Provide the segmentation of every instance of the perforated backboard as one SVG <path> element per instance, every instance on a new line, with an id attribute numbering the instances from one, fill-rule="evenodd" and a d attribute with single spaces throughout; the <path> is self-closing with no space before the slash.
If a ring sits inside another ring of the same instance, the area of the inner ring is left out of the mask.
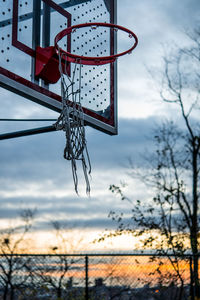
<path id="1" fill-rule="evenodd" d="M 35 77 L 35 58 L 36 54 L 35 50 L 37 46 L 46 47 L 54 45 L 54 39 L 57 33 L 65 28 L 76 24 L 98 22 L 116 23 L 116 0 L 72 0 L 68 1 L 34 0 L 1 0 L 0 27 L 0 51 L 1 55 L 0 76 L 0 84 L 1 86 L 40 104 L 58 112 L 61 110 L 60 81 L 55 84 L 47 84 L 42 80 Z M 99 66 L 82 66 L 82 83 L 81 100 L 84 111 L 84 119 L 86 124 L 110 134 L 117 134 L 117 68 L 116 63 Z M 64 43 L 65 48 L 75 53 L 86 55 L 90 53 L 91 49 L 96 51 L 97 56 L 108 56 L 116 53 L 116 36 L 114 32 L 112 35 L 109 29 L 105 29 L 101 34 L 100 40 L 98 30 L 90 34 L 89 30 L 75 34 L 71 39 L 66 39 Z M 73 69 L 69 66 L 69 72 Z"/>

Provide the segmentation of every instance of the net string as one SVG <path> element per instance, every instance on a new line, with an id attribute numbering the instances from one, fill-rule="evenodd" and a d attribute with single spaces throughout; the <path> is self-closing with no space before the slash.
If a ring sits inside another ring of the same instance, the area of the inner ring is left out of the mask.
<path id="1" fill-rule="evenodd" d="M 74 66 L 71 79 L 67 72 L 67 61 L 64 54 L 63 54 L 58 47 L 59 65 L 59 69 L 61 76 L 61 86 L 62 108 L 60 115 L 56 121 L 55 126 L 57 130 L 62 130 L 65 132 L 66 140 L 66 144 L 64 150 L 64 158 L 71 161 L 72 174 L 76 193 L 78 194 L 78 182 L 77 165 L 77 161 L 82 161 L 82 166 L 83 172 L 86 184 L 86 192 L 89 196 L 90 192 L 90 183 L 89 176 L 91 173 L 91 166 L 90 159 L 87 147 L 87 143 L 86 139 L 84 123 L 84 116 L 83 109 L 81 103 L 81 70 L 82 66 L 80 61 L 75 63 Z M 79 65 L 79 85 L 78 89 L 75 89 L 75 76 L 77 72 L 77 65 Z"/>

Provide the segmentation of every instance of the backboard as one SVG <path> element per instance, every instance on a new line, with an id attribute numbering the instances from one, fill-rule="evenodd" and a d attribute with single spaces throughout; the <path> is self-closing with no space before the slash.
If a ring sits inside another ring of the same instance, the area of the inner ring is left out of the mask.
<path id="1" fill-rule="evenodd" d="M 35 76 L 35 72 L 36 46 L 46 47 L 54 45 L 54 39 L 57 34 L 65 28 L 76 24 L 97 22 L 116 23 L 116 17 L 117 9 L 115 0 L 70 0 L 66 1 L 62 0 L 3 0 L 1 3 L 0 26 L 0 50 L 1 54 L 0 75 L 0 86 L 20 95 L 28 99 L 53 110 L 59 112 L 61 111 L 61 94 L 60 81 L 54 84 L 49 84 Z M 112 135 L 117 133 L 117 65 L 114 61 L 113 63 L 101 66 L 82 66 L 82 89 L 81 98 L 84 114 L 85 123 L 97 129 Z M 66 48 L 72 52 L 86 53 L 93 49 L 93 51 L 97 51 L 97 55 L 112 55 L 116 53 L 116 34 L 107 29 L 103 32 L 103 36 L 99 40 L 98 31 L 93 32 L 92 34 L 83 32 L 91 36 L 86 41 L 81 33 L 73 38 L 67 37 L 64 42 Z M 68 70 L 68 74 L 72 73 L 72 64 L 69 63 Z"/>

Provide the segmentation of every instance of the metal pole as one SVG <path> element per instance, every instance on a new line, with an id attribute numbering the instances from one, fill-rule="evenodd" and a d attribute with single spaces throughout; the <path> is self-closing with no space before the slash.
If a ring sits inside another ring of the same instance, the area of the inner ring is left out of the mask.
<path id="1" fill-rule="evenodd" d="M 89 296 L 88 283 L 88 257 L 86 254 L 85 259 L 85 300 L 89 300 Z"/>
<path id="2" fill-rule="evenodd" d="M 0 134 L 0 140 L 15 138 L 19 137 L 32 135 L 37 134 L 49 132 L 56 131 L 56 129 L 54 125 L 50 125 L 52 126 L 48 126 L 39 128 L 30 129 L 21 131 L 12 132 L 8 133 Z"/>
<path id="3" fill-rule="evenodd" d="M 51 24 L 50 17 L 50 7 L 47 3 L 43 2 L 43 20 L 42 43 L 42 47 L 45 47 L 43 48 L 50 46 L 50 28 Z M 42 80 L 42 87 L 49 89 L 49 84 L 48 84 Z"/>
<path id="4" fill-rule="evenodd" d="M 33 0 L 33 13 L 32 26 L 33 30 L 32 31 L 32 49 L 34 49 L 35 50 L 37 46 L 40 46 L 40 39 L 41 21 L 41 0 Z M 35 57 L 33 57 L 32 60 L 32 65 L 31 74 L 32 82 L 39 83 L 39 80 L 35 78 Z"/>

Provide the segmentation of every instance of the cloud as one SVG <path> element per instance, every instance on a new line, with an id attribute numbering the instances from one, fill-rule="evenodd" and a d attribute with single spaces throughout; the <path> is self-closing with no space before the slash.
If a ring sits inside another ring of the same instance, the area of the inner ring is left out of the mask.
<path id="1" fill-rule="evenodd" d="M 37 208 L 36 228 L 48 228 L 50 220 L 56 219 L 61 221 L 66 220 L 71 225 L 103 228 L 112 226 L 111 222 L 107 220 L 107 216 L 111 208 L 117 211 L 124 210 L 128 213 L 130 207 L 124 208 L 124 204 L 120 199 L 116 199 L 108 189 L 110 184 L 117 184 L 126 177 L 126 169 L 124 166 L 128 158 L 131 154 L 137 161 L 146 147 L 150 148 L 150 142 L 148 138 L 155 122 L 153 118 L 147 119 L 119 119 L 119 136 L 110 136 L 96 131 L 92 129 L 87 130 L 88 147 L 91 155 L 92 168 L 93 168 L 91 184 L 92 191 L 89 199 L 85 194 L 85 184 L 81 167 L 79 169 L 80 180 L 79 185 L 80 193 L 81 197 L 75 196 L 70 163 L 63 159 L 64 135 L 57 132 L 53 133 L 12 140 L 3 141 L 1 145 L 0 162 L 1 166 L 0 177 L 0 195 L 1 219 L 16 218 L 19 214 L 19 210 L 27 207 L 32 209 Z M 139 195 L 137 188 L 132 193 Z"/>
<path id="2" fill-rule="evenodd" d="M 127 158 L 131 156 L 138 165 L 143 166 L 143 161 L 141 156 L 144 152 L 153 150 L 152 130 L 162 119 L 164 115 L 172 115 L 172 109 L 165 105 L 161 105 L 160 99 L 146 70 L 145 64 L 151 68 L 161 68 L 162 60 L 162 45 L 166 44 L 170 47 L 174 45 L 174 41 L 178 44 L 186 43 L 185 29 L 194 26 L 199 14 L 200 2 L 196 0 L 173 1 L 151 0 L 138 1 L 120 0 L 118 4 L 118 23 L 132 30 L 138 35 L 139 41 L 138 46 L 132 54 L 125 56 L 118 60 L 118 70 L 119 134 L 115 136 L 110 136 L 90 128 L 86 129 L 88 145 L 92 166 L 91 197 L 87 198 L 85 194 L 85 183 L 81 167 L 78 163 L 80 197 L 75 195 L 70 162 L 63 159 L 63 151 L 65 144 L 65 137 L 63 132 L 56 132 L 10 140 L 0 142 L 0 219 L 15 219 L 18 215 L 20 208 L 37 208 L 36 228 L 49 228 L 49 221 L 55 218 L 64 224 L 66 223 L 72 226 L 98 228 L 112 227 L 112 222 L 106 217 L 111 209 L 119 211 L 123 210 L 128 213 L 130 208 L 128 204 L 115 197 L 108 189 L 110 184 L 119 184 L 120 180 L 131 182 L 131 194 L 134 199 L 147 198 L 151 196 L 149 191 L 145 190 L 139 183 L 132 182 L 126 174 Z M 1 118 L 21 117 L 28 118 L 34 117 L 57 118 L 58 114 L 12 93 L 1 89 Z M 1 132 L 13 131 L 36 127 L 44 126 L 44 123 L 0 123 Z"/>

